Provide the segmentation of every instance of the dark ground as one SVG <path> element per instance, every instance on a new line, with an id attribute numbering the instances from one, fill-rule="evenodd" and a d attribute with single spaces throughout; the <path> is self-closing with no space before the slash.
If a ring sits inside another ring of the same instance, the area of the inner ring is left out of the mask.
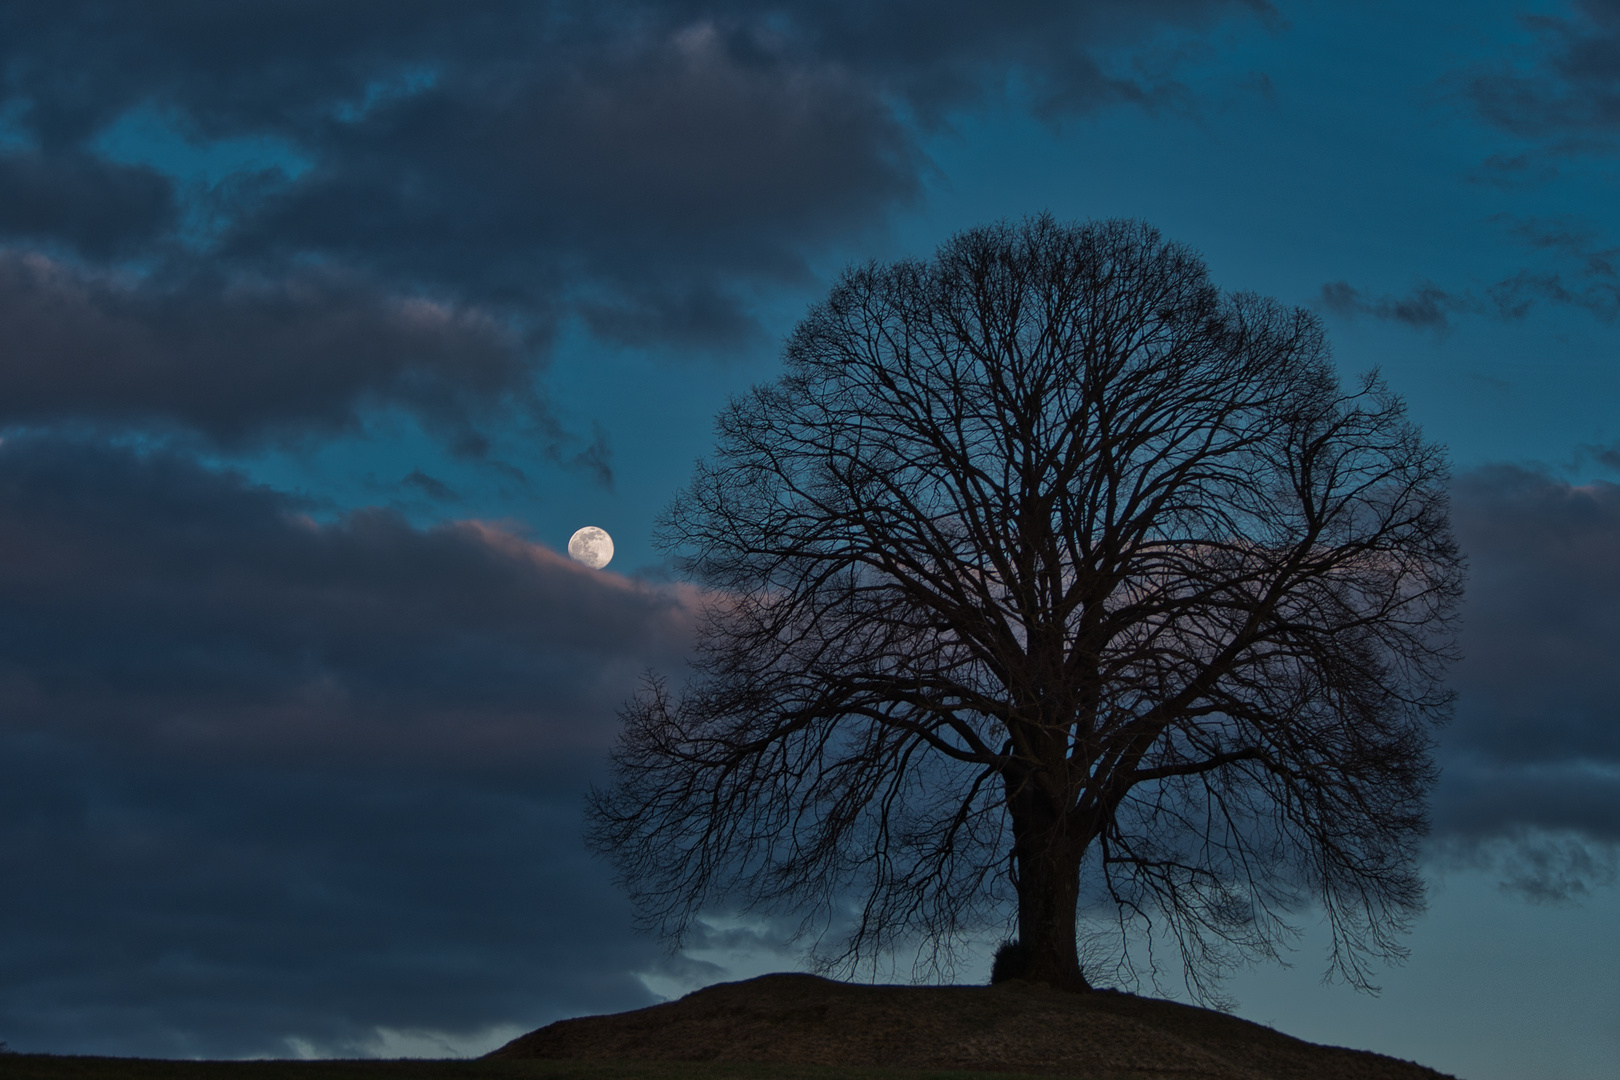
<path id="1" fill-rule="evenodd" d="M 561 1021 L 513 1041 L 490 1056 L 497 1060 L 763 1062 L 917 1069 L 981 1070 L 1124 1080 L 1436 1080 L 1444 1075 L 1426 1067 L 1368 1052 L 1320 1046 L 1226 1014 L 1167 1001 L 1114 992 L 1072 994 L 1014 980 L 991 987 L 862 986 L 792 973 L 705 988 L 677 1001 L 627 1013 Z"/>
<path id="2" fill-rule="evenodd" d="M 1444 1080 L 1444 1073 L 1370 1052 L 1315 1045 L 1219 1012 L 1122 993 L 1071 994 L 1016 981 L 989 987 L 863 986 L 790 973 L 709 987 L 673 1002 L 627 1013 L 565 1020 L 520 1037 L 483 1059 L 443 1061 L 184 1061 L 0 1054 L 0 1080 L 535 1080 L 997 1080 L 1069 1078 L 1076 1080 Z"/>
<path id="3" fill-rule="evenodd" d="M 0 1076 L 7 1080 L 337 1080 L 1033 1080 L 1011 1074 L 925 1070 L 870 1069 L 799 1065 L 683 1063 L 669 1062 L 577 1062 L 536 1060 L 364 1061 L 188 1061 L 43 1055 L 11 1055 L 0 1058 Z"/>

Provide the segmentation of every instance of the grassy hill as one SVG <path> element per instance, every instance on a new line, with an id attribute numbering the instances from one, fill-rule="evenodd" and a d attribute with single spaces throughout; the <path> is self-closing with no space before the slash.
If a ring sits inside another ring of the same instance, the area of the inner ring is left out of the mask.
<path id="1" fill-rule="evenodd" d="M 679 1000 L 634 1012 L 561 1021 L 519 1038 L 489 1056 L 493 1060 L 751 1062 L 896 1069 L 976 1070 L 1108 1080 L 1438 1080 L 1443 1073 L 1370 1052 L 1318 1046 L 1220 1012 L 1122 993 L 1071 994 L 1017 981 L 994 986 L 870 986 L 841 983 L 800 974 L 781 974 L 705 988 Z"/>

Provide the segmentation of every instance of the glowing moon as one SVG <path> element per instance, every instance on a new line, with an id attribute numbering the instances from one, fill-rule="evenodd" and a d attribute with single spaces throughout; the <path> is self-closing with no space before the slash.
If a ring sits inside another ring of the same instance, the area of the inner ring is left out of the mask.
<path id="1" fill-rule="evenodd" d="M 605 567 L 612 559 L 614 552 L 614 545 L 611 537 L 605 530 L 594 526 L 586 526 L 576 531 L 571 537 L 567 546 L 568 553 L 571 558 L 595 569 Z"/>

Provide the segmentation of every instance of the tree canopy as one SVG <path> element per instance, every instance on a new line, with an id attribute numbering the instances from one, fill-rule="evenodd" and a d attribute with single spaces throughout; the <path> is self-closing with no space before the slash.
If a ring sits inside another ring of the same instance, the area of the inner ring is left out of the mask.
<path id="1" fill-rule="evenodd" d="M 592 795 L 590 840 L 614 859 L 645 923 L 678 942 L 705 908 L 726 903 L 801 915 L 805 929 L 838 929 L 822 958 L 850 963 L 915 940 L 946 949 L 989 926 L 1016 924 L 1025 978 L 1084 990 L 1077 917 L 1168 935 L 1178 944 L 1190 987 L 1207 995 L 1232 963 L 1276 954 L 1309 904 L 1319 905 L 1332 929 L 1332 970 L 1366 986 L 1370 960 L 1399 954 L 1399 934 L 1423 900 L 1413 861 L 1432 781 L 1431 732 L 1450 706 L 1442 681 L 1463 569 L 1448 525 L 1445 461 L 1375 374 L 1341 387 L 1318 319 L 1256 295 L 1221 293 L 1196 254 L 1134 221 L 1065 225 L 1043 217 L 958 234 L 932 257 L 849 269 L 788 340 L 783 377 L 734 401 L 718 416 L 716 449 L 663 518 L 660 541 L 711 596 L 689 682 L 675 689 L 657 675 L 625 706 L 612 786 Z"/>

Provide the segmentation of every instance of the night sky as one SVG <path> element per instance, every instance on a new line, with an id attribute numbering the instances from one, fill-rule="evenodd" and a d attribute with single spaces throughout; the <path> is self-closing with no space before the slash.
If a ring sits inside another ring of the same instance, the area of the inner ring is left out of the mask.
<path id="1" fill-rule="evenodd" d="M 1620 1056 L 1620 698 L 1620 0 L 1526 3 L 1105 0 L 493 3 L 396 0 L 92 3 L 0 2 L 0 1040 L 21 1051 L 187 1056 L 473 1054 L 559 1017 L 637 1007 L 703 984 L 797 964 L 777 925 L 715 913 L 708 935 L 679 957 L 632 931 L 630 905 L 580 840 L 583 792 L 603 779 L 618 706 L 649 667 L 680 678 L 700 601 L 651 544 L 653 522 L 711 444 L 713 416 L 729 396 L 777 375 L 782 337 L 847 264 L 928 253 L 954 231 L 1008 217 L 1141 218 L 1202 253 L 1221 288 L 1256 291 L 1320 313 L 1346 378 L 1376 366 L 1454 463 L 1453 519 L 1470 564 L 1455 721 L 1442 733 L 1427 871 L 1431 902 L 1377 998 L 1321 982 L 1325 952 L 1311 912 L 1291 969 L 1261 968 L 1231 981 L 1239 1014 L 1318 1041 L 1375 1049 L 1477 1080 L 1612 1079 Z M 617 558 L 592 572 L 561 554 L 573 530 L 591 523 L 614 535 Z M 986 955 L 955 974 L 983 981 Z"/>

